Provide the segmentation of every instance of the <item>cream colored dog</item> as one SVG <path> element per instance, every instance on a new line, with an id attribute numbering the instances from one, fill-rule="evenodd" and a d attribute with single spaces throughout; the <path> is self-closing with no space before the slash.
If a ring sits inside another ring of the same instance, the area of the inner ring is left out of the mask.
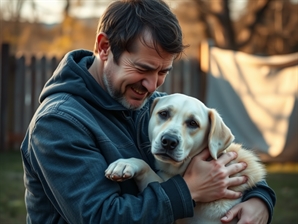
<path id="1" fill-rule="evenodd" d="M 108 167 L 105 174 L 107 178 L 116 181 L 123 181 L 127 179 L 134 178 L 141 192 L 150 182 L 157 181 L 162 182 L 177 174 L 183 175 L 191 159 L 205 148 L 209 148 L 211 156 L 216 160 L 220 154 L 229 151 L 236 151 L 239 157 L 231 163 L 243 161 L 247 163 L 247 168 L 243 171 L 237 174 L 237 176 L 248 176 L 247 183 L 237 186 L 232 187 L 229 189 L 242 192 L 254 186 L 258 182 L 264 178 L 266 174 L 264 167 L 259 161 L 258 157 L 251 151 L 243 149 L 241 145 L 233 143 L 234 137 L 229 129 L 225 124 L 216 110 L 208 108 L 198 99 L 181 94 L 174 94 L 158 98 L 154 102 L 151 109 L 151 116 L 149 124 L 149 138 L 151 142 L 151 151 L 156 160 L 156 167 L 159 171 L 158 175 L 142 160 L 134 158 L 117 160 Z M 176 223 L 187 223 L 220 224 L 220 218 L 224 216 L 227 211 L 237 204 L 241 202 L 241 198 L 234 200 L 223 199 L 208 203 L 197 203 L 194 212 L 194 217 L 180 220 Z M 235 219 L 233 223 L 238 222 Z"/>

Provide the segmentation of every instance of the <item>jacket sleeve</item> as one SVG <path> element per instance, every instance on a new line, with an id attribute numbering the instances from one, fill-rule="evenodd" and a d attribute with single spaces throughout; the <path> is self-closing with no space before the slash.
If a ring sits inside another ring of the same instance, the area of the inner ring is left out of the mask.
<path id="1" fill-rule="evenodd" d="M 30 154 L 30 159 L 33 169 L 40 181 L 47 196 L 59 214 L 69 223 L 169 223 L 173 223 L 175 219 L 189 217 L 193 215 L 193 205 L 189 191 L 182 177 L 178 176 L 174 177 L 163 183 L 152 183 L 142 192 L 136 195 L 130 194 L 122 194 L 118 183 L 110 181 L 105 177 L 104 172 L 108 165 L 105 159 L 98 148 L 94 144 L 94 136 L 82 125 L 67 114 L 60 113 L 42 116 L 31 129 L 30 147 L 32 151 Z"/>
<path id="2" fill-rule="evenodd" d="M 242 200 L 245 201 L 251 198 L 255 197 L 259 198 L 263 200 L 267 206 L 269 214 L 269 218 L 268 223 L 272 223 L 271 222 L 273 215 L 273 211 L 276 201 L 276 197 L 275 193 L 268 185 L 265 180 L 258 182 L 257 186 L 250 190 L 245 192 L 244 196 L 243 196 Z"/>

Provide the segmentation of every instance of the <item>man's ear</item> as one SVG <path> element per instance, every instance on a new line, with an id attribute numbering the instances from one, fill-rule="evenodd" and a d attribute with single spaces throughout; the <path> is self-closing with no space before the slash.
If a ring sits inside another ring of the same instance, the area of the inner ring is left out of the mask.
<path id="1" fill-rule="evenodd" d="M 109 48 L 110 48 L 109 40 L 106 34 L 101 32 L 101 33 L 98 34 L 97 39 L 97 48 L 99 56 L 102 61 L 106 61 L 108 57 Z"/>
<path id="2" fill-rule="evenodd" d="M 230 129 L 226 126 L 222 119 L 216 110 L 212 109 L 210 109 L 209 114 L 210 128 L 208 140 L 208 145 L 211 156 L 215 159 L 217 159 L 217 156 L 224 150 L 233 142 L 234 138 L 233 134 L 232 134 Z"/>

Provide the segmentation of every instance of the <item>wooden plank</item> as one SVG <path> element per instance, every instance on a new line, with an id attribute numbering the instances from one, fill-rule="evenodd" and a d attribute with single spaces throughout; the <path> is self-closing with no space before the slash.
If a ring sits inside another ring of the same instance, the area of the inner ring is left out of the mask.
<path id="1" fill-rule="evenodd" d="M 40 72 L 41 78 L 41 88 L 42 86 L 43 87 L 48 78 L 47 71 L 48 73 L 48 66 L 49 64 L 47 59 L 44 54 L 40 59 L 41 73 Z M 39 89 L 41 90 L 43 88 Z M 40 91 L 38 92 L 40 93 Z"/>
<path id="2" fill-rule="evenodd" d="M 172 87 L 170 93 L 182 93 L 182 81 L 181 77 L 182 77 L 181 73 L 182 67 L 182 60 L 179 60 L 174 62 L 174 67 L 172 75 Z"/>
<path id="3" fill-rule="evenodd" d="M 201 42 L 199 50 L 199 58 L 198 63 L 200 67 L 199 69 L 201 74 L 200 77 L 200 87 L 201 91 L 200 92 L 200 96 L 202 101 L 205 102 L 206 95 L 207 79 L 207 75 L 209 71 L 210 55 L 210 49 L 213 45 L 214 47 L 214 42 L 211 40 L 207 40 L 202 42 Z"/>
<path id="4" fill-rule="evenodd" d="M 31 100 L 30 113 L 32 116 L 35 110 L 36 94 L 35 96 L 36 90 L 36 58 L 37 57 L 33 56 L 31 58 L 30 71 L 31 69 Z"/>
<path id="5" fill-rule="evenodd" d="M 25 84 L 24 80 L 25 72 L 25 58 L 23 55 L 19 55 L 13 58 L 12 63 L 11 75 L 15 78 L 11 81 L 12 86 L 10 86 L 11 91 L 10 96 L 12 104 L 12 110 L 9 114 L 10 119 L 12 119 L 12 126 L 8 133 L 8 145 L 10 149 L 19 149 L 24 136 L 25 130 L 27 128 L 24 124 L 24 115 L 25 93 Z"/>
<path id="6" fill-rule="evenodd" d="M 188 59 L 184 59 L 182 65 L 182 78 L 183 82 L 182 85 L 183 93 L 187 95 L 192 95 L 192 84 L 191 86 L 192 81 L 192 79 L 191 81 L 192 75 L 190 65 L 191 65 L 189 60 Z"/>
<path id="7" fill-rule="evenodd" d="M 0 113 L 0 150 L 6 150 L 7 148 L 7 136 L 6 132 L 7 110 L 7 93 L 8 79 L 7 79 L 9 71 L 9 44 L 5 43 L 1 45 L 1 68 L 0 85 L 1 89 L 0 94 L 0 108 L 1 106 Z"/>
<path id="8" fill-rule="evenodd" d="M 43 86 L 43 77 L 45 74 L 45 61 L 42 61 L 46 58 L 42 57 L 35 57 L 35 84 L 33 102 L 33 106 L 32 117 L 39 105 L 39 96 Z"/>
<path id="9" fill-rule="evenodd" d="M 201 88 L 201 83 L 200 81 L 202 73 L 200 72 L 199 67 L 199 66 L 196 59 L 192 59 L 191 61 L 190 59 L 190 64 L 189 64 L 191 72 L 191 87 L 192 91 L 191 92 L 191 96 L 192 96 L 201 100 L 201 94 L 200 96 Z"/>
<path id="10" fill-rule="evenodd" d="M 47 77 L 50 78 L 56 69 L 59 63 L 57 57 L 53 56 L 55 57 L 52 57 L 51 62 L 51 69 L 50 76 Z"/>
<path id="11" fill-rule="evenodd" d="M 15 98 L 14 91 L 16 79 L 15 74 L 15 66 L 16 68 L 15 61 L 15 56 L 9 56 L 9 71 L 7 79 L 7 99 L 6 108 L 7 112 L 6 123 L 7 145 L 8 149 L 11 149 L 12 147 L 12 142 L 10 141 L 10 137 L 11 135 L 14 131 L 14 120 L 13 116 L 14 110 L 14 100 Z"/>
<path id="12" fill-rule="evenodd" d="M 162 91 L 168 93 L 172 92 L 171 91 L 172 81 L 172 77 L 173 75 L 171 70 L 170 72 L 167 76 L 165 81 L 162 87 Z"/>
<path id="13" fill-rule="evenodd" d="M 25 62 L 25 66 L 24 83 L 25 83 L 24 87 L 25 93 L 24 112 L 23 114 L 24 118 L 24 125 L 27 126 L 28 126 L 32 117 L 31 104 L 32 86 L 31 88 L 32 84 L 31 79 L 32 81 L 31 74 L 31 60 L 30 60 L 27 58 L 25 58 L 26 64 Z"/>
<path id="14" fill-rule="evenodd" d="M 14 134 L 18 135 L 20 134 L 24 134 L 26 130 L 27 126 L 26 128 L 24 122 L 24 116 L 21 114 L 24 112 L 25 104 L 25 57 L 22 55 L 17 58 L 15 63 L 16 67 L 15 77 L 14 92 L 14 110 L 13 114 L 14 120 Z"/>

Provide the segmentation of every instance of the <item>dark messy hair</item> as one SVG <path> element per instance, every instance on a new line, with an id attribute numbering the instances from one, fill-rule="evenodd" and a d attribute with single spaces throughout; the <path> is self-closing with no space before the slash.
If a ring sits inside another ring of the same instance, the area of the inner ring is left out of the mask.
<path id="1" fill-rule="evenodd" d="M 107 35 L 114 58 L 114 62 L 118 64 L 121 54 L 125 51 L 131 52 L 133 48 L 133 45 L 137 38 L 141 38 L 141 41 L 148 46 L 150 45 L 144 41 L 144 37 L 142 38 L 145 30 L 148 30 L 152 36 L 154 49 L 160 54 L 158 47 L 159 47 L 166 52 L 180 57 L 185 47 L 182 42 L 182 34 L 180 26 L 176 17 L 171 11 L 168 5 L 161 0 L 122 0 L 113 2 L 109 5 L 104 13 L 101 17 L 98 25 L 97 34 L 103 32 Z M 96 42 L 94 52 L 98 53 Z"/>

